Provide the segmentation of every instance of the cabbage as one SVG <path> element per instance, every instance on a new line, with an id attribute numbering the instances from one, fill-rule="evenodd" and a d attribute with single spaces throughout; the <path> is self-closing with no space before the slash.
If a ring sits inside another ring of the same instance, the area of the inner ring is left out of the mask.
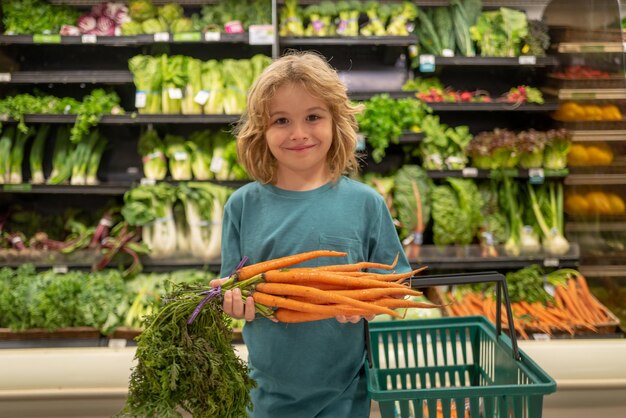
<path id="1" fill-rule="evenodd" d="M 129 3 L 129 14 L 132 19 L 141 22 L 156 17 L 157 13 L 157 9 L 153 4 L 151 0 L 131 0 Z"/>
<path id="2" fill-rule="evenodd" d="M 173 3 L 168 3 L 158 8 L 158 16 L 162 18 L 170 25 L 176 20 L 184 16 L 183 8 L 179 4 Z"/>
<path id="3" fill-rule="evenodd" d="M 189 18 L 182 17 L 184 18 L 179 18 L 170 23 L 170 32 L 175 33 L 193 32 L 194 26 L 194 22 Z"/>

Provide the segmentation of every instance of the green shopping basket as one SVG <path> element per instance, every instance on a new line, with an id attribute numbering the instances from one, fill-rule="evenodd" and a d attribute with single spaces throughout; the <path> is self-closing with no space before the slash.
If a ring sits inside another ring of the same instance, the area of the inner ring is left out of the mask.
<path id="1" fill-rule="evenodd" d="M 544 396 L 556 391 L 556 382 L 523 352 L 518 348 L 505 278 L 501 273 L 488 273 L 425 276 L 411 281 L 414 289 L 432 286 L 490 282 L 497 282 L 497 323 L 495 327 L 487 318 L 481 316 L 378 322 L 369 323 L 367 332 L 368 364 L 366 372 L 370 397 L 379 403 L 382 418 L 541 418 Z M 504 293 L 511 337 L 502 332 L 501 296 Z"/>

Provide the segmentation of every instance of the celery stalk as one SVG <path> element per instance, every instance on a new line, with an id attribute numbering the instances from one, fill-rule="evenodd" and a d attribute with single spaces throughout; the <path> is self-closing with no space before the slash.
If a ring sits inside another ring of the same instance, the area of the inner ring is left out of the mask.
<path id="1" fill-rule="evenodd" d="M 11 126 L 2 131 L 0 138 L 0 184 L 4 184 L 4 183 L 9 181 L 9 175 L 11 166 L 10 161 L 12 143 L 15 136 L 15 127 Z"/>
<path id="2" fill-rule="evenodd" d="M 43 184 L 45 181 L 42 165 L 43 165 L 43 158 L 45 143 L 50 129 L 50 125 L 45 124 L 40 126 L 30 151 L 29 157 L 31 176 L 31 183 L 36 184 Z"/>

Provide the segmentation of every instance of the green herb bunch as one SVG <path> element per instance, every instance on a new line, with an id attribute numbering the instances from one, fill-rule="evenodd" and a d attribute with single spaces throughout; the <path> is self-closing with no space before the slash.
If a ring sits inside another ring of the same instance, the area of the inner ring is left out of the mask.
<path id="1" fill-rule="evenodd" d="M 235 354 L 232 345 L 232 331 L 229 318 L 221 309 L 222 297 L 216 297 L 209 299 L 191 324 L 187 323 L 192 313 L 205 297 L 202 292 L 207 290 L 206 285 L 181 284 L 176 286 L 164 299 L 165 303 L 159 311 L 146 319 L 146 328 L 137 338 L 138 344 L 135 356 L 138 362 L 131 375 L 127 403 L 117 417 L 137 416 L 165 418 L 182 416 L 180 411 L 184 410 L 198 418 L 204 417 L 237 418 L 245 416 L 252 406 L 248 391 L 256 385 L 248 375 L 247 365 Z"/>

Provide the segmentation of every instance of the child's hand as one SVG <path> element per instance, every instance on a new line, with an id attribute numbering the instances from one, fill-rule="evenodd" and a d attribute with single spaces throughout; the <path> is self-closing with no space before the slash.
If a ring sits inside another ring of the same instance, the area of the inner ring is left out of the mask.
<path id="1" fill-rule="evenodd" d="M 247 297 L 244 304 L 240 288 L 236 288 L 231 290 L 227 290 L 224 294 L 223 298 L 224 300 L 223 305 L 223 309 L 226 314 L 236 319 L 245 319 L 246 321 L 250 321 L 254 320 L 256 312 L 254 300 L 252 296 Z M 227 280 L 229 278 L 223 278 L 221 279 L 215 279 L 210 282 L 211 287 L 217 287 Z"/>
<path id="2" fill-rule="evenodd" d="M 376 315 L 374 314 L 369 314 L 371 315 L 363 316 L 354 315 L 356 316 L 348 316 L 342 315 L 336 316 L 336 320 L 341 323 L 358 323 L 361 319 L 365 319 L 366 321 L 370 321 L 374 319 Z"/>

